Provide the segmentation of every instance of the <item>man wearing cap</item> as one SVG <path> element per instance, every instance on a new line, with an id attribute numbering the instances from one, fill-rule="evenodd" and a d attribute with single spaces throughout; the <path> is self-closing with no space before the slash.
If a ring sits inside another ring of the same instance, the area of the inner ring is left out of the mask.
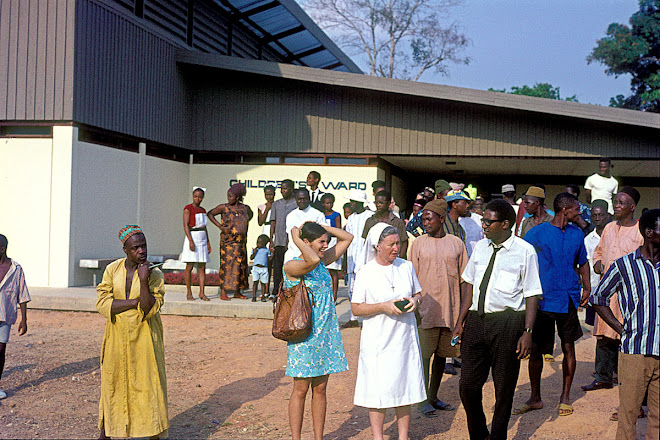
<path id="1" fill-rule="evenodd" d="M 118 232 L 126 257 L 115 261 L 106 267 L 102 281 L 97 287 L 98 298 L 95 308 L 106 318 L 106 322 L 101 357 L 101 391 L 98 426 L 101 432 L 100 438 L 154 437 L 159 436 L 166 437 L 169 424 L 167 410 L 167 393 L 162 325 L 159 312 L 163 303 L 164 291 L 164 278 L 161 270 L 150 268 L 147 259 L 147 241 L 141 229 L 138 225 L 128 225 Z"/>
<path id="2" fill-rule="evenodd" d="M 516 202 L 516 193 L 515 186 L 511 184 L 506 184 L 501 187 L 501 191 L 505 200 L 513 207 L 514 211 L 517 215 L 519 210 L 519 206 Z"/>
<path id="3" fill-rule="evenodd" d="M 422 288 L 421 301 L 418 309 L 421 319 L 418 328 L 428 399 L 421 408 L 422 414 L 428 417 L 436 416 L 435 410 L 448 410 L 453 408 L 437 398 L 438 392 L 445 366 L 445 358 L 458 357 L 460 353 L 457 347 L 450 344 L 452 334 L 460 310 L 461 290 L 466 288 L 466 284 L 459 279 L 468 261 L 465 245 L 461 239 L 452 234 L 448 234 L 443 226 L 447 216 L 447 202 L 441 199 L 437 199 L 426 204 L 421 212 L 427 234 L 415 239 L 411 247 L 410 258 Z M 430 367 L 432 356 L 434 361 Z"/>
<path id="4" fill-rule="evenodd" d="M 406 231 L 411 233 L 415 238 L 427 232 L 424 229 L 422 218 L 422 210 L 418 214 L 410 220 L 406 226 Z M 446 180 L 440 179 L 435 182 L 435 199 L 444 199 L 447 194 L 453 189 Z"/>
<path id="5" fill-rule="evenodd" d="M 446 233 L 456 236 L 461 239 L 465 244 L 465 231 L 459 222 L 459 218 L 467 213 L 469 209 L 469 204 L 470 200 L 467 194 L 461 190 L 451 190 L 445 197 L 445 201 L 447 202 L 449 209 L 448 214 L 443 224 L 443 227 Z"/>
<path id="6" fill-rule="evenodd" d="M 392 197 L 390 191 L 382 190 L 375 195 L 375 204 L 376 210 L 374 214 L 366 220 L 362 236 L 362 238 L 366 240 L 369 232 L 374 225 L 381 222 L 386 223 L 396 228 L 399 233 L 401 242 L 399 254 L 399 257 L 405 259 L 407 254 L 408 240 L 408 236 L 405 230 L 405 223 L 390 210 L 390 202 Z"/>
<path id="7" fill-rule="evenodd" d="M 596 173 L 588 177 L 584 186 L 588 203 L 590 201 L 599 199 L 604 200 L 608 203 L 608 211 L 611 215 L 614 213 L 612 201 L 614 194 L 617 194 L 618 190 L 618 182 L 611 174 L 612 165 L 610 159 L 605 157 L 599 158 L 599 171 Z"/>
<path id="8" fill-rule="evenodd" d="M 515 412 L 520 414 L 543 407 L 540 389 L 541 378 L 544 361 L 543 355 L 553 353 L 555 341 L 555 329 L 561 341 L 561 346 L 564 358 L 562 365 L 563 385 L 558 408 L 558 416 L 566 416 L 573 413 L 570 397 L 571 388 L 576 366 L 575 343 L 583 334 L 578 317 L 577 310 L 580 305 L 586 305 L 591 289 L 587 255 L 582 231 L 572 223 L 578 215 L 579 205 L 577 198 L 570 193 L 560 193 L 553 202 L 555 215 L 550 222 L 543 223 L 531 229 L 525 236 L 524 240 L 531 244 L 537 252 L 543 296 L 539 303 L 539 307 L 532 336 L 533 343 L 528 365 L 529 369 L 531 396 L 523 406 Z"/>
<path id="9" fill-rule="evenodd" d="M 526 233 L 534 227 L 543 223 L 550 222 L 554 216 L 547 212 L 544 204 L 545 198 L 545 190 L 536 186 L 530 186 L 523 199 L 525 210 L 530 216 L 522 221 L 519 235 L 521 238 L 525 238 Z"/>
<path id="10" fill-rule="evenodd" d="M 594 270 L 598 275 L 603 275 L 613 262 L 627 254 L 633 252 L 643 244 L 643 238 L 639 230 L 637 221 L 633 217 L 636 206 L 640 199 L 640 194 L 634 187 L 624 186 L 614 199 L 614 221 L 604 227 L 600 240 L 593 253 Z M 597 339 L 595 362 L 596 366 L 596 377 L 593 382 L 581 388 L 585 391 L 589 391 L 613 387 L 613 375 L 617 362 L 620 339 L 620 335 L 597 315 L 595 321 L 593 332 Z M 615 317 L 621 322 L 622 315 L 618 300 L 618 295 L 613 295 L 609 304 Z"/>
<path id="11" fill-rule="evenodd" d="M 356 273 L 365 263 L 365 251 L 364 249 L 365 241 L 362 237 L 366 222 L 374 213 L 374 212 L 364 207 L 369 203 L 365 192 L 361 190 L 352 190 L 348 198 L 353 213 L 348 217 L 345 230 L 353 235 L 354 239 L 349 246 L 346 253 L 346 266 L 349 295 L 349 300 L 352 296 Z M 355 316 L 351 312 L 350 321 L 343 326 L 346 327 L 355 327 L 359 325 Z"/>
<path id="12" fill-rule="evenodd" d="M 459 337 L 463 362 L 459 388 L 461 400 L 466 412 L 469 433 L 471 439 L 503 439 L 507 437 L 507 432 L 520 366 L 520 360 L 529 354 L 532 341 L 531 331 L 534 326 L 539 296 L 542 292 L 539 276 L 537 254 L 530 244 L 512 234 L 511 230 L 515 222 L 515 213 L 510 204 L 503 199 L 494 199 L 486 205 L 482 222 L 486 239 L 479 241 L 462 275 L 468 285 L 461 298 L 460 312 L 453 335 Z M 483 408 L 483 389 L 490 371 L 492 372 L 495 394 L 495 402 L 491 428 L 489 432 Z"/>

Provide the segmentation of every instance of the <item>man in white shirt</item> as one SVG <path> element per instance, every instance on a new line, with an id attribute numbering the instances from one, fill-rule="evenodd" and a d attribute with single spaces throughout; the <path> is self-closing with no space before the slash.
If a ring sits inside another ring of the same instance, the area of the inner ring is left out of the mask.
<path id="1" fill-rule="evenodd" d="M 302 253 L 291 239 L 291 228 L 296 227 L 300 228 L 304 223 L 309 221 L 317 223 L 321 225 L 329 225 L 323 213 L 310 205 L 310 198 L 308 190 L 304 188 L 296 189 L 294 195 L 297 207 L 286 216 L 286 231 L 288 239 L 288 248 L 283 259 L 285 263 Z"/>
<path id="2" fill-rule="evenodd" d="M 599 172 L 588 177 L 585 183 L 584 187 L 586 191 L 587 200 L 591 203 L 594 200 L 600 199 L 605 200 L 608 204 L 608 211 L 610 215 L 614 213 L 612 200 L 614 195 L 618 193 L 618 183 L 616 179 L 610 175 L 612 166 L 610 159 L 604 157 L 599 159 Z"/>
<path id="3" fill-rule="evenodd" d="M 353 213 L 348 217 L 345 230 L 353 235 L 353 240 L 348 248 L 346 255 L 347 266 L 346 266 L 349 294 L 349 299 L 352 298 L 352 294 L 355 280 L 355 275 L 360 268 L 365 264 L 365 239 L 362 237 L 367 219 L 374 215 L 374 211 L 364 208 L 369 203 L 366 193 L 361 190 L 353 190 L 348 197 Z M 353 327 L 358 326 L 358 322 L 351 312 L 350 321 L 343 326 L 348 327 Z"/>
<path id="4" fill-rule="evenodd" d="M 462 293 L 460 314 L 453 333 L 461 339 L 462 369 L 459 388 L 461 400 L 465 409 L 470 438 L 506 438 L 520 366 L 520 360 L 530 353 L 532 344 L 531 332 L 534 326 L 538 304 L 538 296 L 542 294 L 537 255 L 533 246 L 512 234 L 511 229 L 515 224 L 516 216 L 512 206 L 504 199 L 496 199 L 487 204 L 482 221 L 486 238 L 478 242 L 462 275 L 463 280 L 468 283 L 468 288 Z M 488 430 L 482 404 L 482 389 L 488 377 L 490 369 L 492 373 L 496 397 L 491 431 Z"/>

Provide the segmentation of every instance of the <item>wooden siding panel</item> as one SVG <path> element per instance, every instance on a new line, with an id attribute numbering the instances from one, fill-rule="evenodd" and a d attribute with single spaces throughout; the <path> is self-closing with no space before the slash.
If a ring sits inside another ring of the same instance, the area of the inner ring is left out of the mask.
<path id="1" fill-rule="evenodd" d="M 8 70 L 7 85 L 8 90 L 7 97 L 7 119 L 20 119 L 16 113 L 16 94 L 18 62 L 18 40 L 20 21 L 19 14 L 20 2 L 15 0 L 10 0 L 11 5 L 10 14 L 10 36 L 7 66 Z"/>
<path id="2" fill-rule="evenodd" d="M 9 68 L 8 64 L 9 60 L 9 48 L 11 24 L 11 0 L 0 0 L 0 119 L 4 118 L 7 119 L 7 109 L 9 89 L 8 78 L 9 72 Z M 3 65 L 7 67 L 2 68 Z"/>
<path id="3" fill-rule="evenodd" d="M 76 54 L 77 70 L 80 74 L 75 79 L 75 121 L 132 136 L 181 147 L 186 136 L 183 122 L 186 118 L 182 111 L 186 105 L 184 90 L 180 85 L 174 55 L 175 47 L 160 36 L 140 26 L 137 18 L 129 17 L 93 0 L 77 0 L 78 31 Z"/>
<path id="4" fill-rule="evenodd" d="M 39 4 L 38 0 L 32 0 L 28 3 L 29 11 L 29 29 L 28 34 L 27 49 L 30 53 L 25 60 L 26 69 L 25 104 L 25 118 L 29 120 L 35 119 L 35 96 L 36 90 L 35 85 L 36 67 L 37 55 L 36 57 L 38 32 L 35 32 L 34 27 L 38 27 L 38 16 Z"/>
<path id="5" fill-rule="evenodd" d="M 24 119 L 26 115 L 27 73 L 27 66 L 26 61 L 28 58 L 28 42 L 30 19 L 30 5 L 29 1 L 20 1 L 19 5 L 18 30 L 16 54 L 17 54 L 16 69 L 16 84 L 15 88 L 16 92 L 15 111 L 16 116 L 22 115 Z"/>

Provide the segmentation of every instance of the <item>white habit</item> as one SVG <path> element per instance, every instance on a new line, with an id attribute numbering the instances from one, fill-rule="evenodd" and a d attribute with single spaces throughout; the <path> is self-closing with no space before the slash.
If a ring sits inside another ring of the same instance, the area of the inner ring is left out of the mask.
<path id="1" fill-rule="evenodd" d="M 396 315 L 381 314 L 364 318 L 361 336 L 360 351 L 354 400 L 355 405 L 370 408 L 390 408 L 418 403 L 426 399 L 421 352 L 414 313 L 407 313 Z M 355 287 L 351 302 L 373 304 L 410 296 L 422 290 L 411 263 L 398 257 L 392 265 L 382 266 L 374 259 L 365 264 L 356 275 Z"/>

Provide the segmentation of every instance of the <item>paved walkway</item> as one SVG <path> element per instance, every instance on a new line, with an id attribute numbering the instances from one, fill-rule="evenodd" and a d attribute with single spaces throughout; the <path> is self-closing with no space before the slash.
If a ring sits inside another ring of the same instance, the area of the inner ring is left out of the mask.
<path id="1" fill-rule="evenodd" d="M 193 287 L 194 302 L 186 300 L 186 291 L 185 286 L 175 285 L 166 285 L 165 303 L 161 312 L 163 314 L 189 316 L 209 316 L 226 317 L 272 319 L 273 306 L 272 302 L 251 302 L 252 290 L 245 290 L 241 293 L 250 298 L 246 300 L 234 299 L 230 301 L 220 301 L 218 288 L 214 286 L 206 288 L 207 295 L 211 301 L 202 301 L 197 297 L 198 287 Z M 96 312 L 95 304 L 97 297 L 95 286 L 83 287 L 57 288 L 33 287 L 29 288 L 32 301 L 28 304 L 28 308 L 34 309 L 68 311 Z M 340 287 L 337 304 L 337 311 L 340 323 L 348 322 L 350 315 L 350 304 L 348 300 L 348 291 L 346 287 Z"/>

